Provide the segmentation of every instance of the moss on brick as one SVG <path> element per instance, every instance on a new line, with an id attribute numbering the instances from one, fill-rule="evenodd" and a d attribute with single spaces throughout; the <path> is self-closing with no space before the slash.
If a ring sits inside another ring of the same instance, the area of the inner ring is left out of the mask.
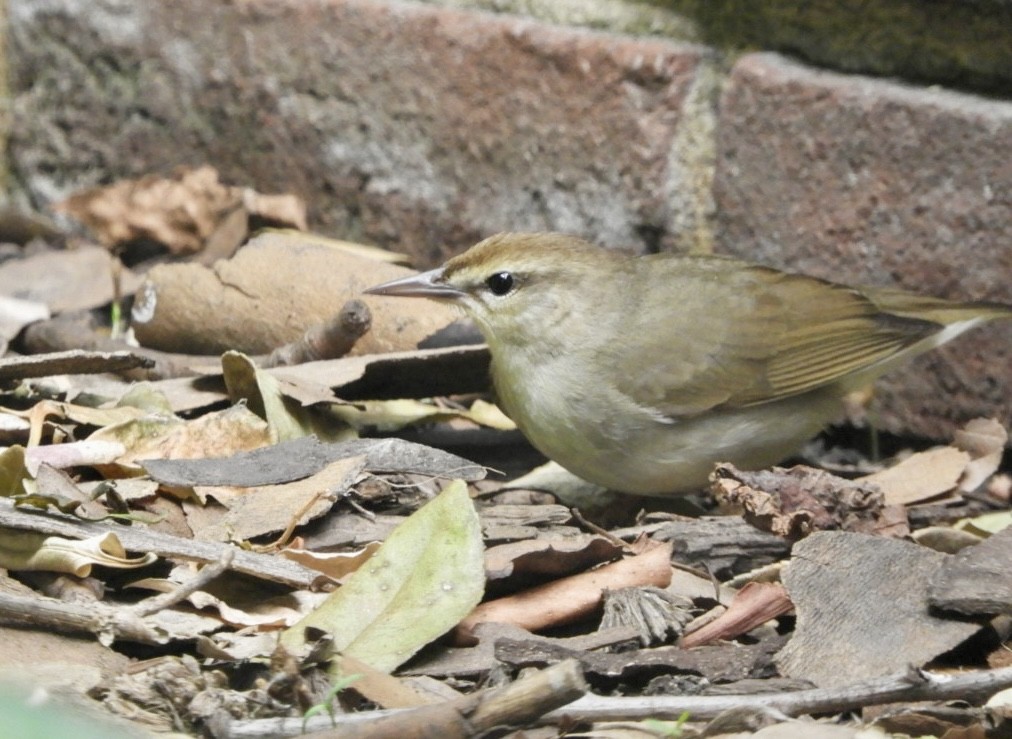
<path id="1" fill-rule="evenodd" d="M 660 4 L 652 6 L 646 3 L 638 3 L 625 0 L 421 0 L 429 4 L 527 16 L 547 22 L 636 35 L 655 35 L 683 41 L 698 41 L 697 29 L 690 19 L 666 9 Z"/>
<path id="2" fill-rule="evenodd" d="M 954 0 L 735 0 L 650 0 L 650 4 L 686 14 L 696 20 L 705 41 L 722 47 L 774 49 L 794 54 L 811 62 L 843 71 L 902 77 L 921 82 L 932 82 L 996 93 L 1008 93 L 1012 88 L 1012 4 L 995 0 L 971 2 Z"/>

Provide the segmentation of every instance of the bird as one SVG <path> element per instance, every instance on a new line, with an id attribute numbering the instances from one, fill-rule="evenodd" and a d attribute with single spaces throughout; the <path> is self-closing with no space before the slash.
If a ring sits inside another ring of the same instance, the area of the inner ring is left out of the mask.
<path id="1" fill-rule="evenodd" d="M 427 298 L 457 305 L 474 321 L 489 346 L 492 386 L 497 402 L 535 448 L 580 478 L 613 491 L 646 496 L 676 496 L 703 488 L 717 462 L 729 462 L 742 469 L 762 469 L 786 459 L 841 414 L 843 398 L 908 358 L 929 350 L 988 320 L 1012 318 L 1012 306 L 987 302 L 956 302 L 885 287 L 854 287 L 718 255 L 666 253 L 635 255 L 599 247 L 577 237 L 559 233 L 500 233 L 484 240 L 434 270 L 380 284 L 365 291 L 372 295 Z"/>

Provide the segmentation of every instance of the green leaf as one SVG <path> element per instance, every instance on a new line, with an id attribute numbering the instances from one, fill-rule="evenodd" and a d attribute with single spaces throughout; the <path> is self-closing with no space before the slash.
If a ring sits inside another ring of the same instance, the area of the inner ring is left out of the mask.
<path id="1" fill-rule="evenodd" d="M 273 442 L 295 439 L 314 434 L 325 441 L 338 441 L 356 438 L 357 434 L 346 425 L 302 405 L 294 399 L 285 395 L 278 380 L 272 375 L 259 369 L 249 357 L 237 351 L 228 351 L 222 355 L 221 360 L 224 380 L 230 399 L 234 403 L 245 401 L 250 409 L 268 423 Z"/>
<path id="2" fill-rule="evenodd" d="M 478 517 L 463 481 L 455 480 L 438 496 L 400 524 L 371 558 L 316 610 L 282 634 L 281 642 L 294 652 L 303 644 L 305 627 L 315 627 L 333 634 L 335 651 L 353 656 L 380 670 L 390 672 L 424 646 L 453 627 L 477 605 L 483 595 L 484 581 L 483 548 Z"/>
<path id="3" fill-rule="evenodd" d="M 28 472 L 25 463 L 25 449 L 20 445 L 15 445 L 0 451 L 0 496 L 10 496 L 24 494 L 23 482 L 31 477 Z"/>
<path id="4" fill-rule="evenodd" d="M 999 532 L 1012 524 L 1012 511 L 997 511 L 970 518 L 965 518 L 958 521 L 954 524 L 954 528 L 972 533 L 983 538 Z"/>

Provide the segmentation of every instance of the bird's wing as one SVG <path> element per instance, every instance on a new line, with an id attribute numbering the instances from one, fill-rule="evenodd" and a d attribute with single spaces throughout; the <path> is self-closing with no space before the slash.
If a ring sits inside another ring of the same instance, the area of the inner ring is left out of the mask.
<path id="1" fill-rule="evenodd" d="M 659 330 L 639 323 L 644 349 L 635 356 L 613 357 L 620 379 L 617 389 L 637 405 L 665 418 L 692 415 L 717 407 L 740 407 L 775 401 L 847 379 L 888 360 L 942 327 L 936 322 L 884 312 L 859 291 L 811 278 L 729 261 L 711 262 L 699 260 L 698 267 L 705 272 L 721 271 L 720 280 L 684 279 L 684 267 L 668 276 L 668 284 L 683 284 L 696 295 L 660 290 L 649 291 L 651 296 L 667 295 L 671 305 L 656 305 L 663 297 L 643 297 L 637 315 L 665 315 L 670 323 Z"/>

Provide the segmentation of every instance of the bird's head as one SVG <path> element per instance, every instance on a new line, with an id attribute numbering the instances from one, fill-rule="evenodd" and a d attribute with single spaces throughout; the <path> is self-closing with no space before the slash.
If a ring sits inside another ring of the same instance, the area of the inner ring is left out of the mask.
<path id="1" fill-rule="evenodd" d="M 491 346 L 501 343 L 523 343 L 544 332 L 546 328 L 566 319 L 574 302 L 566 296 L 569 292 L 588 288 L 587 277 L 601 272 L 610 253 L 574 237 L 555 233 L 501 233 L 484 240 L 437 269 L 378 285 L 365 291 L 369 294 L 404 297 L 423 297 L 451 302 L 460 306 L 477 324 Z"/>

